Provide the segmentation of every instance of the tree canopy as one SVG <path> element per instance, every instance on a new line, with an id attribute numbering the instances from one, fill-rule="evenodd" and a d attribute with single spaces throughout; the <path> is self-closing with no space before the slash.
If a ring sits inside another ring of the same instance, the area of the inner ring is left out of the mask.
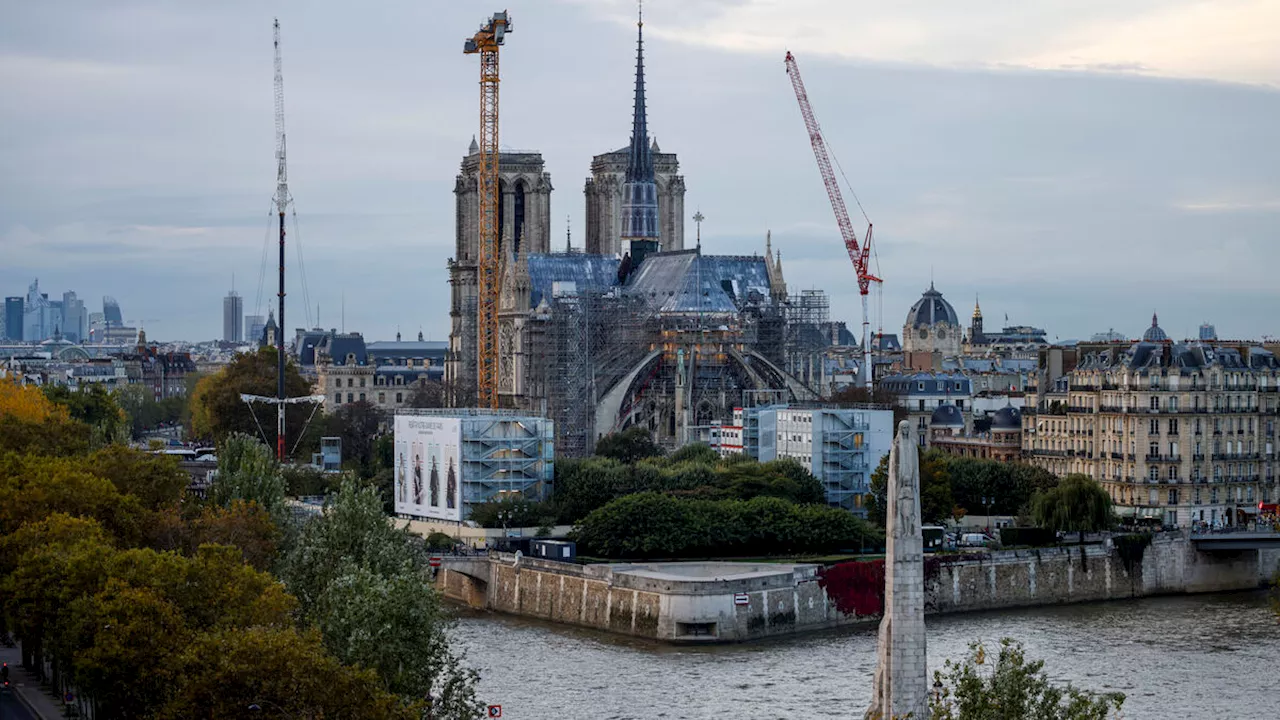
<path id="1" fill-rule="evenodd" d="M 1110 495 L 1094 480 L 1086 476 L 1073 474 L 1066 477 L 1054 488 L 1040 493 L 1033 499 L 1032 508 L 1033 520 L 1038 526 L 1061 532 L 1078 532 L 1082 543 L 1085 532 L 1097 532 L 1109 528 L 1114 522 Z"/>
<path id="2" fill-rule="evenodd" d="M 935 691 L 931 698 L 931 712 L 933 720 L 1100 720 L 1118 717 L 1126 696 L 1118 692 L 1098 694 L 1076 688 L 1069 684 L 1061 686 L 1053 683 L 1044 669 L 1044 660 L 1027 661 L 1022 644 L 1004 638 L 995 657 L 990 656 L 985 646 L 980 643 L 971 644 L 968 656 L 962 662 L 947 660 L 944 669 L 935 671 Z"/>
<path id="3" fill-rule="evenodd" d="M 642 426 L 633 426 L 623 431 L 606 435 L 596 443 L 595 454 L 601 457 L 610 458 L 625 463 L 633 463 L 645 458 L 661 456 L 664 452 L 653 440 L 650 432 Z"/>
<path id="4" fill-rule="evenodd" d="M 239 354 L 224 368 L 199 380 L 190 398 L 191 433 L 193 437 L 220 442 L 234 432 L 259 438 L 264 429 L 269 442 L 275 442 L 274 419 L 276 414 L 273 408 L 262 406 L 253 409 L 241 399 L 241 394 L 275 397 L 277 390 L 277 354 L 275 348 L 263 347 L 256 352 Z M 289 436 L 287 446 L 291 450 L 314 408 L 309 405 L 289 405 L 286 410 L 286 425 Z M 293 362 L 286 362 L 285 391 L 288 397 L 312 395 L 310 383 L 302 377 Z M 257 421 L 253 412 L 259 413 Z"/>

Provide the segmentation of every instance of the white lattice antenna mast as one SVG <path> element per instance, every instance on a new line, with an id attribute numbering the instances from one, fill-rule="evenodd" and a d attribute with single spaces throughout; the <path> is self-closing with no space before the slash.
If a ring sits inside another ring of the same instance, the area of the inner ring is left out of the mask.
<path id="1" fill-rule="evenodd" d="M 278 213 L 283 214 L 291 199 L 289 195 L 287 179 L 286 144 L 284 105 L 284 88 L 283 83 L 280 24 L 277 18 L 274 23 L 274 72 L 276 153 L 278 163 L 277 186 L 275 201 Z"/>

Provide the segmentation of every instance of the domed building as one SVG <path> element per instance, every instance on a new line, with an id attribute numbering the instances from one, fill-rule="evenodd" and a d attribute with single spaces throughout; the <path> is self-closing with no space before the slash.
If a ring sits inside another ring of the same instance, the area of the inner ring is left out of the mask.
<path id="1" fill-rule="evenodd" d="M 1152 325 L 1143 333 L 1142 342 L 1160 343 L 1169 341 L 1169 337 L 1162 328 L 1159 327 L 1157 314 L 1153 312 Z"/>
<path id="2" fill-rule="evenodd" d="M 946 357 L 960 354 L 962 341 L 962 330 L 955 310 L 935 288 L 931 281 L 930 287 L 911 308 L 907 315 L 903 330 L 903 348 L 906 353 L 921 352 L 940 353 Z"/>

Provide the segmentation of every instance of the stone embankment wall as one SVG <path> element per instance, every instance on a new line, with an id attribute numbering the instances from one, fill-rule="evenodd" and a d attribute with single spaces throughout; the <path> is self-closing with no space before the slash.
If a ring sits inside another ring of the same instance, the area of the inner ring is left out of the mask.
<path id="1" fill-rule="evenodd" d="M 715 642 L 738 641 L 871 621 L 879 616 L 851 616 L 838 611 L 839 602 L 823 589 L 816 565 L 778 566 L 780 570 L 724 579 L 643 575 L 635 570 L 659 565 L 580 565 L 509 556 L 470 559 L 468 570 L 442 568 L 436 582 L 446 596 L 477 607 L 607 631 L 675 642 Z M 942 613 L 1254 588 L 1280 571 L 1280 550 L 1199 553 L 1186 536 L 1158 535 L 1136 556 L 1125 559 L 1113 549 L 1097 545 L 994 552 L 980 555 L 927 558 L 925 570 L 926 612 Z"/>

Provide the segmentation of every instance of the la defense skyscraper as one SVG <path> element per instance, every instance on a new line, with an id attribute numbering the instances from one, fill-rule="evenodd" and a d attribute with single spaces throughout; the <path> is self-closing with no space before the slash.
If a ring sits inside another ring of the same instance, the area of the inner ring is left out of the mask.
<path id="1" fill-rule="evenodd" d="M 223 300 L 223 341 L 236 343 L 243 342 L 243 298 L 232 289 Z"/>

